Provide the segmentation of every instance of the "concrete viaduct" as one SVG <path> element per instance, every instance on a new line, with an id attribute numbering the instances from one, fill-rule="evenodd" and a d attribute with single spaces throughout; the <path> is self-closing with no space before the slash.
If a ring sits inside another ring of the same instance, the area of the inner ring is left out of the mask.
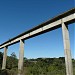
<path id="1" fill-rule="evenodd" d="M 0 44 L 0 49 L 4 48 L 4 52 L 3 59 L 2 69 L 6 69 L 6 61 L 8 46 L 9 46 L 14 44 L 20 42 L 20 50 L 19 54 L 18 67 L 18 75 L 22 75 L 23 69 L 23 64 L 24 50 L 24 40 L 26 40 L 30 38 L 34 37 L 47 32 L 50 31 L 54 30 L 61 27 L 62 28 L 63 42 L 64 46 L 65 58 L 66 71 L 66 75 L 73 75 L 72 59 L 71 54 L 70 45 L 69 34 L 68 25 L 75 22 L 75 8 L 72 9 L 66 12 L 55 17 L 54 18 L 47 21 L 29 30 L 11 39 L 7 41 L 2 44 Z"/>

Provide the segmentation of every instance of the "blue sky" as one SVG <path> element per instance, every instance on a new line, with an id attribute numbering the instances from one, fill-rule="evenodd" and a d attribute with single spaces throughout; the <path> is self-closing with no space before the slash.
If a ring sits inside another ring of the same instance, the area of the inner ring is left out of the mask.
<path id="1" fill-rule="evenodd" d="M 14 37 L 21 33 L 34 27 L 35 26 L 36 26 L 41 23 L 58 15 L 74 7 L 74 0 L 0 0 L 0 44 L 1 44 L 6 41 L 9 40 L 9 39 Z M 59 57 L 64 56 L 63 40 L 62 35 L 62 30 L 60 27 L 59 29 L 49 32 L 33 38 L 26 40 L 25 41 L 25 49 L 24 56 L 28 58 L 32 58 L 45 57 Z M 74 24 L 70 24 L 72 25 L 69 25 L 70 38 L 71 46 L 72 57 L 74 58 L 75 54 L 75 47 L 74 45 L 75 41 L 74 37 L 75 39 L 75 28 Z M 19 54 L 19 43 L 17 43 L 17 44 L 9 46 L 8 51 L 8 55 L 9 55 L 13 52 L 15 52 L 18 58 Z M 3 49 L 0 50 L 1 51 L 3 52 Z"/>

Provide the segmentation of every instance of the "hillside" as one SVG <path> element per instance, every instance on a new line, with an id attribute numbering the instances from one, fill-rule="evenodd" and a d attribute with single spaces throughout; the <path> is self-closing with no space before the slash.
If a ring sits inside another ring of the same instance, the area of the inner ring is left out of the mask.
<path id="1" fill-rule="evenodd" d="M 66 74 L 65 70 L 66 72 L 65 67 L 65 62 L 64 57 L 60 57 L 58 58 L 44 58 L 30 59 L 24 58 L 24 72 L 23 70 L 24 75 L 66 75 L 65 72 Z M 5 75 L 6 72 L 6 75 L 17 75 L 18 60 L 16 57 L 15 53 L 12 53 L 10 57 L 9 55 L 7 58 L 7 67 L 6 65 L 7 69 L 8 70 L 4 70 L 2 71 L 1 69 L 0 74 L 1 75 L 5 74 L 3 75 Z M 75 75 L 75 60 L 73 59 L 72 58 L 73 64 L 74 75 Z M 4 54 L 0 53 L 0 61 L 2 64 L 2 55 Z M 0 65 L 0 70 L 1 68 L 1 63 Z"/>

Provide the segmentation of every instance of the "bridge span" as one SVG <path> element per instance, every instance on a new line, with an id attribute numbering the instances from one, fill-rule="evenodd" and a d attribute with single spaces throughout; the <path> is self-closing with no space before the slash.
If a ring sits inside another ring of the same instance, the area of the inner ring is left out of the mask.
<path id="1" fill-rule="evenodd" d="M 9 40 L 1 44 L 0 45 L 0 49 L 4 48 L 4 52 L 3 59 L 2 69 L 6 69 L 6 62 L 7 52 L 8 46 L 12 45 L 16 43 L 20 42 L 20 50 L 19 54 L 18 69 L 18 75 L 22 75 L 23 69 L 23 64 L 24 50 L 24 40 L 26 40 L 33 37 L 37 36 L 50 31 L 57 29 L 61 27 L 62 29 L 63 40 L 65 55 L 65 59 L 66 71 L 66 75 L 73 75 L 72 59 L 71 54 L 70 45 L 69 34 L 68 25 L 75 22 L 75 8 L 72 9 L 66 12 L 55 17 L 54 18 L 47 21 L 29 30 L 13 38 L 12 38 Z"/>

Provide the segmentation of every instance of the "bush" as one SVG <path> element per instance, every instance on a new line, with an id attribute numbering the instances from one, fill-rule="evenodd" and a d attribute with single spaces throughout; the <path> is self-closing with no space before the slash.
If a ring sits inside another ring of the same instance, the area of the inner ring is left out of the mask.
<path id="1" fill-rule="evenodd" d="M 7 70 L 0 70 L 0 75 L 8 75 Z"/>

